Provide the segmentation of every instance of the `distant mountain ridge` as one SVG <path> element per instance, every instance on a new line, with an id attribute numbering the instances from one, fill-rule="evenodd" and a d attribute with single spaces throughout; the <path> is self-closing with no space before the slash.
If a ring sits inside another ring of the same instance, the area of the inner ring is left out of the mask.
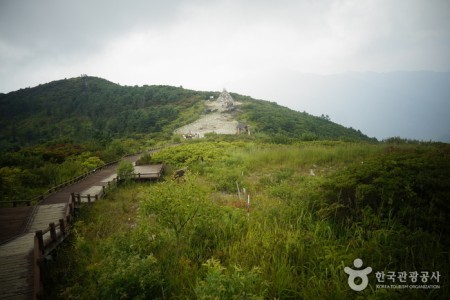
<path id="1" fill-rule="evenodd" d="M 152 138 L 169 139 L 175 129 L 198 119 L 204 109 L 204 103 L 211 95 L 217 97 L 220 93 L 188 90 L 181 87 L 161 86 L 121 86 L 101 78 L 82 76 L 75 78 L 59 80 L 37 86 L 0 95 L 0 131 L 1 149 L 8 149 L 12 147 L 42 143 L 62 138 L 70 139 L 77 142 L 93 139 L 106 141 L 116 138 L 147 135 Z M 251 123 L 256 132 L 270 137 L 283 135 L 292 139 L 333 139 L 370 140 L 367 136 L 354 129 L 346 128 L 322 118 L 294 111 L 276 104 L 232 93 L 233 97 L 244 104 L 236 116 L 242 121 Z"/>
<path id="2" fill-rule="evenodd" d="M 351 72 L 328 75 L 320 75 L 281 70 L 229 83 L 228 87 L 240 92 L 244 91 L 256 97 L 263 97 L 297 110 L 305 110 L 315 115 L 329 114 L 331 119 L 340 124 L 357 128 L 369 135 L 382 139 L 395 136 L 426 141 L 430 140 L 450 142 L 450 119 L 448 115 L 450 111 L 450 72 L 410 71 L 399 71 L 382 73 L 370 72 Z"/>

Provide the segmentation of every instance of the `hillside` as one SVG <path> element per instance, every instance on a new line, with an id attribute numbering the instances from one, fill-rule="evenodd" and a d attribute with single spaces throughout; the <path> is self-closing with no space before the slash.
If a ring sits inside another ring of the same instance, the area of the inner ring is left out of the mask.
<path id="1" fill-rule="evenodd" d="M 82 209 L 69 242 L 65 243 L 47 263 L 49 270 L 46 285 L 49 299 L 114 299 L 119 297 L 126 299 L 449 299 L 449 270 L 448 251 L 450 244 L 448 224 L 450 188 L 448 179 L 450 175 L 450 146 L 443 144 L 410 144 L 396 145 L 319 141 L 286 145 L 264 144 L 250 141 L 212 142 L 198 140 L 166 148 L 152 155 L 154 160 L 164 160 L 171 169 L 190 167 L 182 179 L 172 181 L 171 172 L 160 182 L 148 184 L 131 183 L 119 187 L 105 199 Z M 356 293 L 349 286 L 345 267 L 351 267 L 357 257 L 373 270 L 368 276 L 368 287 Z"/>
<path id="2" fill-rule="evenodd" d="M 6 94 L 0 94 L 0 138 L 1 142 L 0 149 L 8 149 L 47 142 L 62 138 L 78 142 L 89 140 L 107 140 L 145 134 L 152 138 L 169 139 L 173 130 L 197 119 L 204 108 L 204 101 L 212 95 L 217 96 L 218 92 L 202 92 L 167 86 L 121 86 L 100 78 L 92 77 L 80 77 L 55 81 L 32 88 L 23 89 Z M 239 118 L 250 123 L 258 132 L 270 136 L 285 134 L 291 138 L 298 139 L 337 139 L 368 140 L 367 136 L 324 119 L 293 111 L 275 104 L 257 100 L 236 94 L 232 94 L 235 99 L 246 104 L 242 106 Z"/>
<path id="3" fill-rule="evenodd" d="M 100 78 L 83 76 L 82 77 L 60 80 L 38 86 L 0 95 L 0 201 L 32 198 L 42 191 L 107 162 L 118 159 L 125 154 L 142 150 L 156 145 L 181 140 L 174 131 L 201 118 L 210 117 L 205 109 L 211 96 L 216 99 L 220 92 L 202 92 L 167 86 L 121 86 Z M 349 129 L 321 118 L 293 111 L 270 102 L 256 100 L 246 96 L 232 94 L 233 98 L 240 103 L 238 109 L 228 114 L 217 113 L 219 118 L 227 118 L 228 125 L 239 122 L 248 123 L 252 131 L 252 136 L 243 136 L 227 135 L 228 139 L 248 139 L 270 143 L 279 143 L 288 144 L 298 141 L 324 139 L 361 141 L 371 141 L 368 137 L 353 129 Z M 228 128 L 228 133 L 234 133 L 233 128 Z M 213 132 L 222 132 L 213 128 Z"/>
<path id="4" fill-rule="evenodd" d="M 0 108 L 1 126 L 0 137 L 2 141 L 2 147 L 31 145 L 61 138 L 82 142 L 93 139 L 97 140 L 126 137 L 138 134 L 157 134 L 168 139 L 173 128 L 179 124 L 197 118 L 201 102 L 208 94 L 167 86 L 153 86 L 133 87 L 121 86 L 100 78 L 90 77 L 81 77 L 56 81 L 32 88 L 23 89 L 12 93 L 0 95 Z"/>
<path id="5" fill-rule="evenodd" d="M 376 143 L 358 130 L 335 124 L 326 116 L 316 117 L 304 112 L 296 112 L 274 103 L 232 93 L 236 108 L 219 110 L 218 92 L 201 92 L 166 86 L 124 87 L 96 77 L 82 77 L 58 81 L 0 96 L 1 135 L 2 147 L 0 158 L 0 201 L 31 198 L 48 188 L 124 155 L 169 143 L 177 143 L 146 155 L 148 161 L 165 161 L 167 173 L 158 183 L 123 182 L 103 200 L 79 210 L 71 235 L 45 262 L 45 298 L 148 299 L 348 299 L 359 296 L 369 299 L 447 299 L 449 292 L 448 236 L 450 156 L 450 145 L 437 143 L 404 143 L 400 138 Z M 203 120 L 226 118 L 231 122 L 243 123 L 251 128 L 251 135 L 221 135 L 209 133 L 202 139 L 181 139 L 176 130 Z M 349 287 L 345 267 L 352 267 L 357 257 L 372 268 L 368 287 L 358 295 Z M 398 284 L 386 276 L 392 272 L 398 274 L 419 272 L 421 278 L 403 275 L 407 285 L 417 284 L 419 288 L 378 287 L 382 273 L 385 286 Z M 172 180 L 172 171 L 186 169 L 183 178 Z M 423 281 L 423 272 L 429 272 L 427 282 Z"/>

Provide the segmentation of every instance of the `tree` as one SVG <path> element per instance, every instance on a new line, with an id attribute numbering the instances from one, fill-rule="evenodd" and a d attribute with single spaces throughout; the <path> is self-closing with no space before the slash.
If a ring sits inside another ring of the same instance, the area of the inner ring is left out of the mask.
<path id="1" fill-rule="evenodd" d="M 321 118 L 328 121 L 332 121 L 331 120 L 328 114 L 326 115 L 323 114 L 319 117 Z"/>

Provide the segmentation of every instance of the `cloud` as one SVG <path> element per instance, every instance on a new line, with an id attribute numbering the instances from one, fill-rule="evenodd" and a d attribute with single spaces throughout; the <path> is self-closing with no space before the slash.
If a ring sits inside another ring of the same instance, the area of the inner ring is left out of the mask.
<path id="1" fill-rule="evenodd" d="M 127 84 L 170 84 L 205 89 L 219 89 L 228 82 L 262 73 L 283 70 L 324 74 L 351 71 L 381 71 L 422 69 L 444 71 L 450 69 L 449 57 L 450 47 L 450 2 L 445 0 L 377 1 L 370 0 L 276 1 L 237 0 L 143 1 L 71 1 L 65 0 L 19 1 L 3 0 L 0 5 L 0 91 L 4 92 L 12 89 L 85 73 Z"/>
<path id="2" fill-rule="evenodd" d="M 450 1 L 424 1 L 420 0 L 404 1 L 385 1 L 344 1 L 334 3 L 330 19 L 331 25 L 336 36 L 340 36 L 345 40 L 351 41 L 356 45 L 355 50 L 347 61 L 353 70 L 363 71 L 424 70 L 446 71 L 450 69 L 450 62 L 447 54 L 450 49 Z"/>

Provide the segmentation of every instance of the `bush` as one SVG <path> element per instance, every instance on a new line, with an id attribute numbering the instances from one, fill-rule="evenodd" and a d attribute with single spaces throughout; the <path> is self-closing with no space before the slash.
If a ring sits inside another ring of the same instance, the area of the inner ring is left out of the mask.
<path id="1" fill-rule="evenodd" d="M 136 162 L 136 165 L 142 165 L 149 164 L 153 163 L 152 155 L 150 153 L 146 153 L 142 155 L 141 156 Z"/>
<path id="2" fill-rule="evenodd" d="M 131 179 L 134 173 L 134 168 L 131 162 L 130 162 L 123 160 L 121 160 L 117 168 L 117 174 L 120 180 L 124 180 L 127 181 Z"/>
<path id="3" fill-rule="evenodd" d="M 228 269 L 222 266 L 218 260 L 210 259 L 203 266 L 206 270 L 205 278 L 197 282 L 195 289 L 196 294 L 198 299 L 265 299 L 267 292 L 267 284 L 262 279 L 260 268 L 254 268 L 250 270 L 246 270 L 238 266 L 235 266 Z"/>

